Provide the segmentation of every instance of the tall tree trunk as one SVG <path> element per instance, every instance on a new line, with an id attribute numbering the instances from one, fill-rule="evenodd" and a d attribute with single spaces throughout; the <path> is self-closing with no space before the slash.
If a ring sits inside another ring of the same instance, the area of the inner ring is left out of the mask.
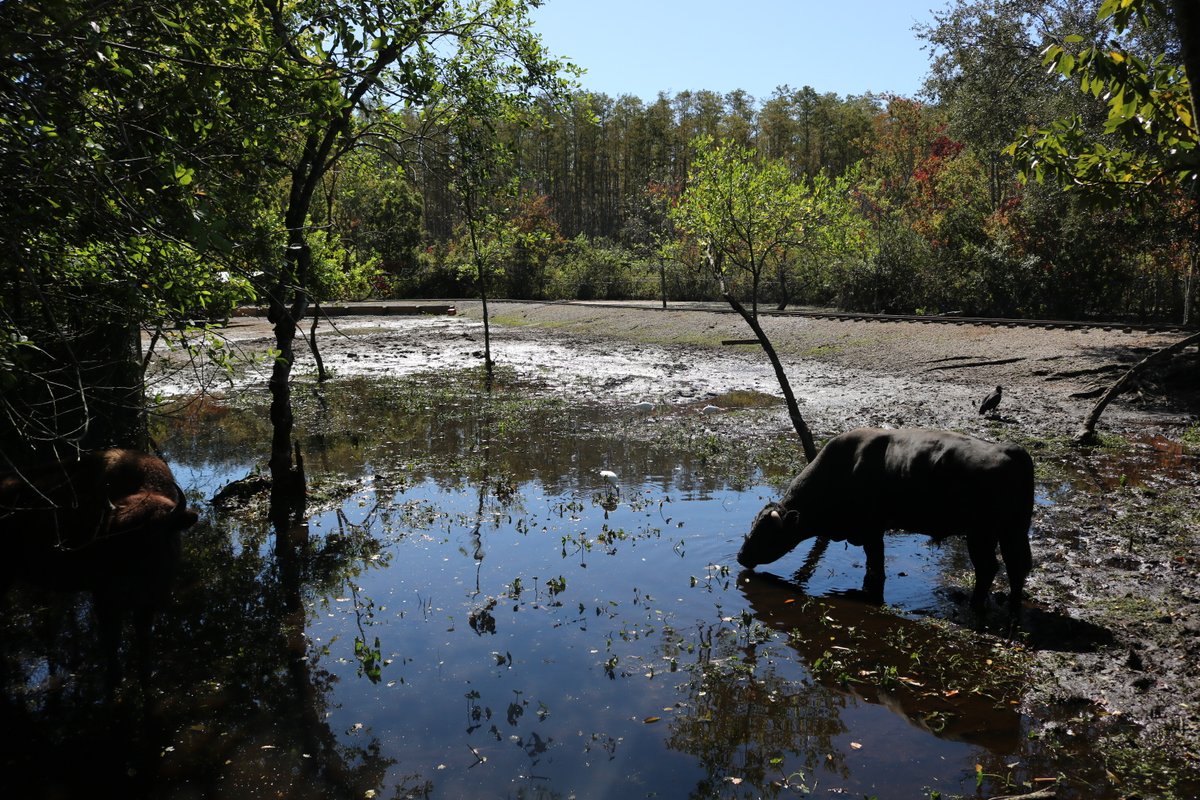
<path id="1" fill-rule="evenodd" d="M 306 486 L 302 466 L 293 462 L 292 436 L 294 428 L 294 418 L 291 404 L 290 379 L 295 356 L 294 343 L 297 327 L 307 310 L 310 300 L 305 288 L 311 264 L 311 254 L 300 225 L 291 225 L 284 270 L 270 299 L 268 318 L 273 323 L 277 352 L 268 386 L 271 395 L 270 414 L 272 433 L 269 466 L 272 481 L 270 514 L 273 519 L 283 520 L 303 509 Z"/>

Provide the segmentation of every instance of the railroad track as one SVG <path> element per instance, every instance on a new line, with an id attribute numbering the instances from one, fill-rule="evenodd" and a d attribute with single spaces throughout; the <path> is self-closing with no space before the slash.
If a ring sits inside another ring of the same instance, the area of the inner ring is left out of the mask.
<path id="1" fill-rule="evenodd" d="M 924 324 L 959 325 L 972 325 L 994 327 L 1076 330 L 1086 329 L 1111 331 L 1184 334 L 1195 332 L 1195 328 L 1169 323 L 1136 323 L 1105 321 L 1085 321 L 1000 318 L 953 315 L 878 314 L 806 308 L 780 310 L 760 307 L 757 314 L 769 317 L 796 317 L 839 321 L 876 322 L 908 322 Z M 610 301 L 537 301 L 503 300 L 489 300 L 493 303 L 567 305 L 654 311 L 661 311 L 662 307 L 659 303 Z M 713 313 L 737 313 L 726 304 L 715 302 L 671 302 L 667 311 L 701 311 Z"/>

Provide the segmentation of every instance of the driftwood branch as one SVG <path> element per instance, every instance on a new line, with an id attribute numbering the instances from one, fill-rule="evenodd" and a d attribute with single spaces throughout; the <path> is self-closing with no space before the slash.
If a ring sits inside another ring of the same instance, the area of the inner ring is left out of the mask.
<path id="1" fill-rule="evenodd" d="M 993 800 L 1052 800 L 1058 796 L 1054 787 L 1044 789 L 1040 789 L 1026 794 L 998 796 L 990 799 Z"/>
<path id="2" fill-rule="evenodd" d="M 1081 430 L 1076 434 L 1075 441 L 1081 444 L 1093 444 L 1096 440 L 1095 428 L 1105 408 L 1117 395 L 1121 393 L 1132 380 L 1152 364 L 1180 352 L 1190 345 L 1200 343 L 1200 333 L 1196 333 L 1169 346 L 1156 351 L 1145 357 L 1131 368 L 1105 391 L 1095 404 L 1085 419 Z"/>

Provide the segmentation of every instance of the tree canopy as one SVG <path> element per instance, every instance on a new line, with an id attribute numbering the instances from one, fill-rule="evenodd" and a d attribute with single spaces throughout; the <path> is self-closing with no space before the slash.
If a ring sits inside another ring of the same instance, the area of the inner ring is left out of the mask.
<path id="1" fill-rule="evenodd" d="M 172 327 L 187 319 L 224 316 L 231 304 L 259 297 L 269 302 L 280 330 L 277 389 L 287 383 L 293 327 L 316 292 L 337 284 L 316 275 L 310 235 L 316 228 L 317 196 L 345 155 L 367 147 L 398 161 L 404 143 L 422 134 L 396 122 L 404 108 L 450 104 L 454 115 L 476 114 L 487 95 L 529 98 L 561 94 L 563 65 L 551 58 L 528 28 L 528 3 L 505 0 L 398 0 L 367 5 L 313 3 L 302 0 L 95 4 L 68 2 L 5 4 L 0 10 L 4 59 L 0 98 L 1 169 L 13 191 L 0 200 L 0 218 L 12 233 L 3 252 L 0 354 L 10 439 L 107 443 L 137 434 L 96 427 L 100 417 L 86 387 L 107 386 L 105 402 L 113 411 L 140 407 L 141 328 Z"/>

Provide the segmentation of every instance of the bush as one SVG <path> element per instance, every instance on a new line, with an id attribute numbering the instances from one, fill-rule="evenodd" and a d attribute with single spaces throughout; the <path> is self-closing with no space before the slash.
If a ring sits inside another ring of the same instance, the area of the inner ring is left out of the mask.
<path id="1" fill-rule="evenodd" d="M 590 241 L 581 235 L 568 243 L 559 259 L 552 265 L 548 294 L 555 299 L 593 300 L 597 299 L 610 300 L 627 299 L 635 294 L 631 265 L 633 259 L 628 251 L 604 239 Z"/>
<path id="2" fill-rule="evenodd" d="M 435 297 L 461 297 L 477 295 L 477 288 L 472 275 L 467 271 L 451 245 L 444 243 L 436 243 L 420 247 L 413 262 L 406 269 L 393 273 L 386 273 L 375 281 L 373 296 L 383 299 Z"/>
<path id="3" fill-rule="evenodd" d="M 903 225 L 892 225 L 882 238 L 879 253 L 869 262 L 853 261 L 841 275 L 841 289 L 838 306 L 842 308 L 879 313 L 913 313 L 928 302 L 927 294 L 920 290 L 919 275 L 927 272 L 931 258 L 929 244 L 924 238 Z"/>

